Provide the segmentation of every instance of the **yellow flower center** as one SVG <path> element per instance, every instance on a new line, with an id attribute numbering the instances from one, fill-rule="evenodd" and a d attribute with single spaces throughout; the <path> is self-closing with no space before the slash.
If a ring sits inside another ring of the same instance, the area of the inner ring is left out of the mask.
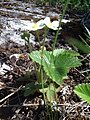
<path id="1" fill-rule="evenodd" d="M 38 26 L 36 22 L 32 27 L 33 28 L 37 28 Z"/>
<path id="2" fill-rule="evenodd" d="M 50 21 L 49 26 L 52 27 L 52 23 Z"/>

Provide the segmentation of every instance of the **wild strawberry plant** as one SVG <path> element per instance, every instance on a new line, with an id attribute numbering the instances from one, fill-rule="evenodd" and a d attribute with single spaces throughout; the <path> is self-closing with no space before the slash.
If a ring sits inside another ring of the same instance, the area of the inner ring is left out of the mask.
<path id="1" fill-rule="evenodd" d="M 71 68 L 78 67 L 82 64 L 78 58 L 79 54 L 77 52 L 63 49 L 55 49 L 55 46 L 57 38 L 58 32 L 61 28 L 61 24 L 62 22 L 67 23 L 65 22 L 70 22 L 70 21 L 63 19 L 59 21 L 56 20 L 56 21 L 51 22 L 50 18 L 49 17 L 45 17 L 47 18 L 41 20 L 36 23 L 32 23 L 30 26 L 30 31 L 35 31 L 39 30 L 43 28 L 47 28 L 46 29 L 43 42 L 40 50 L 30 52 L 30 58 L 36 63 L 37 67 L 35 71 L 37 71 L 36 76 L 37 74 L 37 80 L 36 82 L 32 82 L 28 84 L 25 86 L 25 90 L 24 95 L 26 96 L 35 93 L 37 91 L 38 91 L 42 92 L 44 96 L 44 101 L 47 98 L 49 102 L 56 100 L 57 97 L 56 94 L 60 89 L 60 85 L 64 82 L 64 79 L 68 78 L 67 74 Z M 52 51 L 48 51 L 44 49 L 45 40 L 46 34 L 47 36 L 48 29 L 58 30 L 57 31 L 57 32 L 54 42 L 53 46 Z M 22 37 L 26 39 L 26 37 L 28 38 L 27 34 L 25 34 Z M 65 10 L 64 11 L 65 13 Z"/>
<path id="2" fill-rule="evenodd" d="M 46 90 L 44 90 L 46 94 L 49 101 L 50 101 L 52 97 L 52 100 L 54 100 L 59 89 L 61 84 L 64 82 L 64 79 L 68 78 L 67 74 L 71 68 L 77 67 L 81 65 L 80 61 L 77 56 L 79 56 L 79 54 L 74 51 L 67 50 L 63 49 L 55 49 L 52 54 L 52 51 L 48 51 L 44 50 L 43 53 L 44 54 L 41 54 L 41 50 L 39 51 L 34 51 L 30 53 L 30 55 L 31 59 L 40 65 L 42 65 L 42 69 L 43 69 L 47 77 L 47 79 L 44 79 L 44 75 L 43 77 L 44 89 Z M 36 91 L 37 89 L 41 91 L 42 87 L 42 86 L 39 85 L 43 82 L 41 80 L 41 83 L 38 79 L 37 83 L 38 81 L 38 86 L 36 87 Z M 26 95 L 30 93 L 29 90 L 29 89 L 28 87 L 28 92 L 26 88 L 25 92 L 25 96 Z M 33 85 L 29 84 L 30 89 L 31 92 L 31 88 L 30 86 L 31 86 Z M 34 92 L 35 92 L 35 88 L 33 87 L 34 88 Z M 42 63 L 41 61 L 42 59 Z"/>

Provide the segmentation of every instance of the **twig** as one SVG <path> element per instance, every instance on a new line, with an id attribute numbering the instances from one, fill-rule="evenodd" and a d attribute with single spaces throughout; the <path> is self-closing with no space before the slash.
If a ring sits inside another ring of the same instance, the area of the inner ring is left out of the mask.
<path id="1" fill-rule="evenodd" d="M 90 55 L 89 53 L 86 57 L 82 57 L 84 58 L 80 61 L 84 61 L 85 59 L 89 61 L 90 60 L 86 58 L 90 56 Z"/>
<path id="2" fill-rule="evenodd" d="M 22 85 L 12 93 L 8 95 L 4 98 L 0 100 L 0 104 L 1 103 L 13 95 L 17 92 L 22 88 Z"/>
<path id="3" fill-rule="evenodd" d="M 31 103 L 33 104 L 29 104 L 23 103 L 25 104 L 15 105 L 1 105 L 0 107 L 24 107 L 37 106 L 42 106 L 46 104 L 41 105 L 43 104 L 35 104 Z M 82 105 L 79 103 L 76 105 L 77 104 L 72 105 L 67 103 L 68 104 L 57 104 L 58 107 L 62 106 L 66 106 L 70 107 L 74 106 L 73 107 Z"/>
<path id="4" fill-rule="evenodd" d="M 84 77 L 85 77 L 85 75 L 79 71 L 79 70 L 75 68 L 76 71 Z"/>
<path id="5" fill-rule="evenodd" d="M 90 70 L 88 69 L 84 71 L 81 71 L 82 74 L 88 72 L 90 72 Z"/>
<path id="6" fill-rule="evenodd" d="M 19 105 L 0 105 L 0 107 L 24 107 L 37 106 L 43 106 L 39 104 L 21 104 Z"/>

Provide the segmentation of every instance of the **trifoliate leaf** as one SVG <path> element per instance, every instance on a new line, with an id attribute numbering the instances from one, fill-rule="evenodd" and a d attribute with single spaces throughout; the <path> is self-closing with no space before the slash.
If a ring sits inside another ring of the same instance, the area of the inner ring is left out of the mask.
<path id="1" fill-rule="evenodd" d="M 75 67 L 77 67 L 81 65 L 80 61 L 77 57 L 79 54 L 73 51 L 70 51 L 62 49 L 56 49 L 58 50 L 54 50 L 53 53 L 48 51 L 46 51 L 44 50 L 42 54 L 40 49 L 40 51 L 33 51 L 30 55 L 31 58 L 35 61 L 41 65 L 41 62 L 46 73 L 50 78 L 51 79 L 55 82 L 60 85 L 61 84 L 62 84 L 64 79 L 67 78 L 67 73 L 69 72 L 70 68 Z M 42 63 L 41 61 L 42 59 Z"/>

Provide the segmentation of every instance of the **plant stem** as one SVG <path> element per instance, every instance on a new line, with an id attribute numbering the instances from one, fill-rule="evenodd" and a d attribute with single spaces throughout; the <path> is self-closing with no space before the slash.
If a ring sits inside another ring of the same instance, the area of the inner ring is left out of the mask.
<path id="1" fill-rule="evenodd" d="M 32 47 L 30 41 L 29 40 L 27 41 L 30 53 L 32 52 Z"/>
<path id="2" fill-rule="evenodd" d="M 43 54 L 45 42 L 45 39 L 47 35 L 49 28 L 48 30 L 46 26 L 45 30 L 44 39 L 42 44 L 41 53 L 41 59 L 40 72 L 40 79 L 42 83 L 43 94 L 45 103 L 46 104 L 45 94 L 44 87 L 43 83 L 44 83 L 43 70 L 43 65 L 42 67 L 43 59 Z"/>
<path id="3" fill-rule="evenodd" d="M 39 34 L 39 30 L 36 31 L 36 32 L 39 44 L 40 46 L 40 39 Z"/>
<path id="4" fill-rule="evenodd" d="M 59 27 L 56 33 L 56 34 L 53 45 L 52 52 L 52 57 L 53 55 L 53 51 L 54 51 L 57 40 L 59 32 L 59 28 L 61 27 L 62 23 L 63 22 L 61 22 L 65 14 L 65 12 L 67 8 L 67 6 L 69 2 L 69 0 L 67 0 L 65 4 L 65 7 L 64 7 L 62 15 L 59 23 Z M 51 102 L 50 100 L 50 105 L 52 110 Z M 56 92 L 56 88 L 54 87 L 55 92 Z M 56 103 L 57 101 L 57 95 L 56 97 Z M 52 60 L 52 59 L 51 58 L 51 60 Z M 52 64 L 52 61 L 51 62 Z M 53 84 L 54 84 L 54 83 L 53 82 Z M 51 112 L 51 114 L 52 114 L 52 113 Z"/>
<path id="5" fill-rule="evenodd" d="M 57 40 L 59 32 L 59 28 L 61 27 L 62 23 L 63 22 L 61 22 L 65 14 L 65 12 L 67 8 L 69 1 L 70 0 L 67 0 L 65 4 L 65 7 L 64 7 L 62 15 L 60 19 L 59 26 L 58 31 L 57 29 L 56 35 L 54 40 L 52 52 L 54 51 Z"/>

